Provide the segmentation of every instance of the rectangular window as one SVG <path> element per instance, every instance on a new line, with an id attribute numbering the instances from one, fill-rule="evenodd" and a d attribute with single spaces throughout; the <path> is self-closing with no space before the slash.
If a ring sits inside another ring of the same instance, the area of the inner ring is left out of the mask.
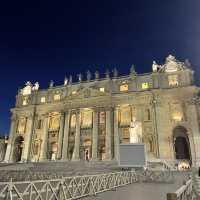
<path id="1" fill-rule="evenodd" d="M 56 101 L 60 100 L 60 94 L 55 94 L 54 97 L 55 102 Z"/>
<path id="2" fill-rule="evenodd" d="M 128 91 L 128 84 L 124 84 L 120 85 L 120 90 L 121 92 Z"/>
<path id="3" fill-rule="evenodd" d="M 142 82 L 142 89 L 148 89 L 149 87 L 149 83 L 148 82 L 144 82 L 143 84 Z"/>
<path id="4" fill-rule="evenodd" d="M 45 103 L 46 102 L 46 98 L 45 97 L 41 97 L 40 101 L 41 103 Z"/>
<path id="5" fill-rule="evenodd" d="M 168 80 L 169 86 L 178 86 L 178 75 L 176 74 L 174 75 L 170 75 L 168 76 Z"/>
<path id="6" fill-rule="evenodd" d="M 99 89 L 100 92 L 105 92 L 105 88 L 102 87 L 100 88 Z"/>

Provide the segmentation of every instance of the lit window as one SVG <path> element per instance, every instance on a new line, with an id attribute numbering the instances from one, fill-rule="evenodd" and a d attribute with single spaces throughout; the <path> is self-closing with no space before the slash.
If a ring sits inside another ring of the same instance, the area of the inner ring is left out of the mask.
<path id="1" fill-rule="evenodd" d="M 45 103 L 46 102 L 46 98 L 45 97 L 41 97 L 41 101 L 40 99 L 41 103 Z"/>
<path id="2" fill-rule="evenodd" d="M 55 93 L 54 98 L 55 101 L 60 100 L 60 94 L 56 94 Z"/>
<path id="3" fill-rule="evenodd" d="M 172 113 L 172 119 L 175 121 L 182 121 L 183 120 L 183 116 L 181 112 L 178 112 L 176 111 Z"/>
<path id="4" fill-rule="evenodd" d="M 169 75 L 168 78 L 169 86 L 178 86 L 178 75 Z"/>
<path id="5" fill-rule="evenodd" d="M 27 100 L 25 98 L 23 101 L 23 106 L 27 105 Z"/>
<path id="6" fill-rule="evenodd" d="M 28 101 L 27 97 L 24 97 L 22 104 L 24 106 L 26 106 L 28 103 Z"/>
<path id="7" fill-rule="evenodd" d="M 128 84 L 123 84 L 121 85 L 120 86 L 120 91 L 128 91 Z"/>
<path id="8" fill-rule="evenodd" d="M 142 82 L 142 89 L 148 89 L 149 87 L 149 83 L 148 82 L 144 82 L 143 84 Z"/>
<path id="9" fill-rule="evenodd" d="M 100 92 L 105 92 L 105 88 L 101 87 L 100 89 L 99 87 Z"/>
<path id="10" fill-rule="evenodd" d="M 72 94 L 74 95 L 78 92 L 75 90 L 71 92 L 73 93 Z"/>

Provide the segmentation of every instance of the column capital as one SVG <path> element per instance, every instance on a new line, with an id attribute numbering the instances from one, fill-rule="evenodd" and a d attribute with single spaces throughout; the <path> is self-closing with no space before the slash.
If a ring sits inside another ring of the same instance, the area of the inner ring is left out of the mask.
<path id="1" fill-rule="evenodd" d="M 11 120 L 12 122 L 17 120 L 17 114 L 15 113 L 13 113 L 11 117 Z"/>

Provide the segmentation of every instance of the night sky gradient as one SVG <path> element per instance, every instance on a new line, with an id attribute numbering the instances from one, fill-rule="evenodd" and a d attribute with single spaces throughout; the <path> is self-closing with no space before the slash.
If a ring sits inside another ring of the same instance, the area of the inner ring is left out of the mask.
<path id="1" fill-rule="evenodd" d="M 23 86 L 27 80 L 34 81 L 39 81 L 41 87 L 46 88 L 52 78 L 56 85 L 62 84 L 65 75 L 73 74 L 74 81 L 79 72 L 85 73 L 88 69 L 92 72 L 98 70 L 103 74 L 107 68 L 111 69 L 117 67 L 121 74 L 128 74 L 131 63 L 136 65 L 136 70 L 140 73 L 151 71 L 152 60 L 156 60 L 158 63 L 162 63 L 167 55 L 171 53 L 181 60 L 189 59 L 196 73 L 196 79 L 198 80 L 200 61 L 200 0 L 96 0 L 92 0 L 54 1 L 50 0 L 32 1 L 11 1 L 7 0 L 0 3 L 0 134 L 9 133 L 10 113 L 9 109 L 14 107 L 16 93 L 18 88 Z"/>

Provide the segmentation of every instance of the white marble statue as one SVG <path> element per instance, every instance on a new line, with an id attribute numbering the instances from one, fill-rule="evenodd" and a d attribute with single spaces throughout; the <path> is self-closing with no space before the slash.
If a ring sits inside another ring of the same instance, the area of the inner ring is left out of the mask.
<path id="1" fill-rule="evenodd" d="M 68 85 L 68 79 L 69 78 L 65 77 L 64 82 L 64 86 Z"/>
<path id="2" fill-rule="evenodd" d="M 152 68 L 153 72 L 157 72 L 159 68 L 159 65 L 155 62 L 157 61 L 153 61 Z"/>
<path id="3" fill-rule="evenodd" d="M 33 91 L 35 91 L 39 90 L 39 83 L 37 81 L 32 88 Z"/>
<path id="4" fill-rule="evenodd" d="M 24 88 L 21 90 L 21 94 L 25 96 L 26 95 L 30 95 L 32 90 L 32 85 L 30 81 L 27 81 Z"/>
<path id="5" fill-rule="evenodd" d="M 130 136 L 130 143 L 142 143 L 142 123 L 138 121 L 137 122 L 135 117 L 134 116 L 132 121 L 131 121 L 129 130 Z"/>

